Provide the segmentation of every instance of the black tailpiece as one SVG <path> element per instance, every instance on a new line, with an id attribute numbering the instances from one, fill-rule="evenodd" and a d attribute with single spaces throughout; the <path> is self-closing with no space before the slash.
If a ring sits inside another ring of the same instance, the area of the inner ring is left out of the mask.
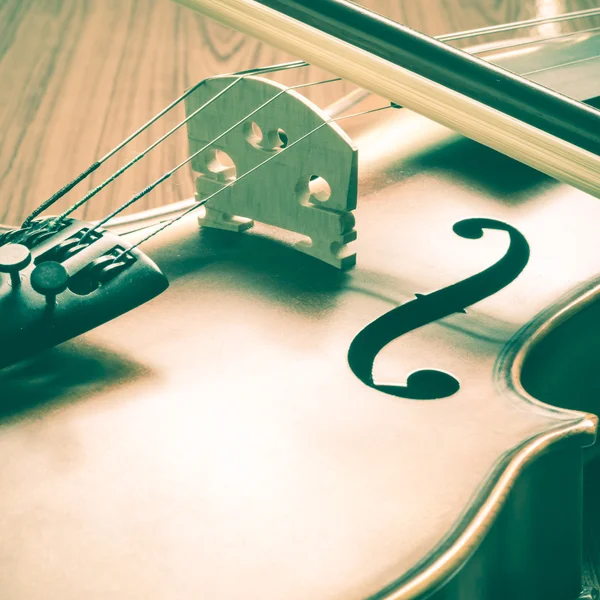
<path id="1" fill-rule="evenodd" d="M 117 235 L 77 220 L 66 220 L 58 225 L 51 219 L 34 221 L 30 227 L 10 231 L 0 236 L 0 369 L 92 329 L 152 299 L 168 287 L 167 279 L 152 261 Z"/>

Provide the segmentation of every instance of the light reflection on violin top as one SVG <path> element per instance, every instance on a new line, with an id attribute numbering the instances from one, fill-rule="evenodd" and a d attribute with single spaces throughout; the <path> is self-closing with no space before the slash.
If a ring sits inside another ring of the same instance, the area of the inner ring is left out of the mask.
<path id="1" fill-rule="evenodd" d="M 453 283 L 494 263 L 506 251 L 507 239 L 502 232 L 486 232 L 483 239 L 475 241 L 456 239 L 451 225 L 465 217 L 483 216 L 502 220 L 518 228 L 527 238 L 532 248 L 531 260 L 525 271 L 530 277 L 522 277 L 497 294 L 481 302 L 469 312 L 496 330 L 492 337 L 512 332 L 559 296 L 600 271 L 595 223 L 600 222 L 600 204 L 597 199 L 558 182 L 407 111 L 403 110 L 378 116 L 378 122 L 348 124 L 359 148 L 361 196 L 357 213 L 357 226 L 363 241 L 359 254 L 359 266 L 374 274 L 380 270 L 379 256 L 369 256 L 370 240 L 390 237 L 386 274 L 381 279 L 392 297 L 400 280 L 402 289 L 425 293 Z"/>
<path id="2" fill-rule="evenodd" d="M 563 0 L 537 0 L 534 10 L 535 17 L 544 18 L 552 18 L 568 12 L 566 4 Z M 547 36 L 559 35 L 561 31 L 561 23 L 546 23 L 539 26 L 539 32 Z"/>

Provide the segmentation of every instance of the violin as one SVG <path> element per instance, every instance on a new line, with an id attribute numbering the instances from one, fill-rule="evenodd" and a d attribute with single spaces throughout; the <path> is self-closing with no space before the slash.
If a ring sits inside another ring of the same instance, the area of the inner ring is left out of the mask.
<path id="1" fill-rule="evenodd" d="M 65 194 L 95 171 L 102 158 L 32 212 L 20 227 L 6 227 L 0 238 L 0 309 L 4 317 L 0 393 L 13 418 L 4 420 L 1 507 L 4 561 L 1 587 L 8 598 L 232 598 L 525 599 L 594 598 L 592 571 L 582 559 L 584 465 L 596 455 L 597 397 L 572 398 L 582 364 L 594 375 L 593 346 L 600 290 L 597 224 L 600 220 L 598 150 L 600 36 L 593 27 L 567 36 L 455 51 L 341 0 L 323 0 L 320 8 L 302 1 L 184 0 L 187 5 L 299 54 L 299 61 L 206 79 L 175 101 L 185 103 L 189 158 L 196 180 L 196 198 L 127 218 L 120 214 L 165 181 L 179 164 L 98 221 L 82 221 L 75 212 L 115 179 L 106 180 L 58 215 L 45 216 Z M 307 87 L 335 83 L 341 76 L 362 86 L 323 110 L 302 95 Z M 317 62 L 333 72 L 330 78 L 286 87 L 269 76 Z M 403 35 L 405 52 L 429 49 L 422 65 L 397 55 L 396 35 Z M 594 18 L 600 10 L 592 9 L 556 19 Z M 511 25 L 523 29 L 553 20 L 547 17 Z M 146 156 L 145 150 L 125 160 L 125 168 Z M 463 32 L 466 39 L 499 31 Z"/>

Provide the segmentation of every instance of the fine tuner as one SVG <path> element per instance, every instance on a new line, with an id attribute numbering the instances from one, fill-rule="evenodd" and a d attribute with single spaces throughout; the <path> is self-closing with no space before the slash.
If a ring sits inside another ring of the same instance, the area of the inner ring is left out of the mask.
<path id="1" fill-rule="evenodd" d="M 32 270 L 30 276 L 30 284 L 32 289 L 46 298 L 47 306 L 53 308 L 56 302 L 56 296 L 68 288 L 69 276 L 65 268 L 60 262 L 46 261 L 41 263 Z M 32 258 L 30 249 L 26 245 L 10 243 L 0 247 L 0 272 L 9 274 L 13 291 L 19 290 L 21 283 L 21 272 L 31 264 Z"/>
<path id="2" fill-rule="evenodd" d="M 21 285 L 20 272 L 28 266 L 31 262 L 31 252 L 27 246 L 20 244 L 15 244 L 9 243 L 0 247 L 0 272 L 9 274 L 12 287 L 15 289 Z"/>

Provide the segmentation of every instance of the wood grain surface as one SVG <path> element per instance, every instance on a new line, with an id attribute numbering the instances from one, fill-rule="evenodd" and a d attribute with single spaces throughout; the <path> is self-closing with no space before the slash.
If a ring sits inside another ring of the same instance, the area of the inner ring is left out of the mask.
<path id="1" fill-rule="evenodd" d="M 207 76 L 291 60 L 291 56 L 204 19 L 165 0 L 0 0 L 0 205 L 0 222 L 17 224 L 41 202 L 136 129 L 189 86 Z M 597 0 L 362 0 L 365 6 L 432 35 L 598 6 Z M 183 130 L 105 190 L 77 214 L 81 217 L 95 220 L 115 208 L 186 156 L 188 148 Z M 141 136 L 60 202 L 51 213 L 66 208 L 179 120 L 183 110 L 176 110 Z M 153 192 L 133 211 L 188 198 L 193 192 L 191 172 L 185 169 Z M 338 98 L 348 86 L 340 85 L 312 88 L 309 97 L 324 106 Z M 290 84 L 324 78 L 324 72 L 311 68 L 283 74 L 279 79 Z M 561 25 L 546 26 L 545 35 L 561 33 Z"/>

